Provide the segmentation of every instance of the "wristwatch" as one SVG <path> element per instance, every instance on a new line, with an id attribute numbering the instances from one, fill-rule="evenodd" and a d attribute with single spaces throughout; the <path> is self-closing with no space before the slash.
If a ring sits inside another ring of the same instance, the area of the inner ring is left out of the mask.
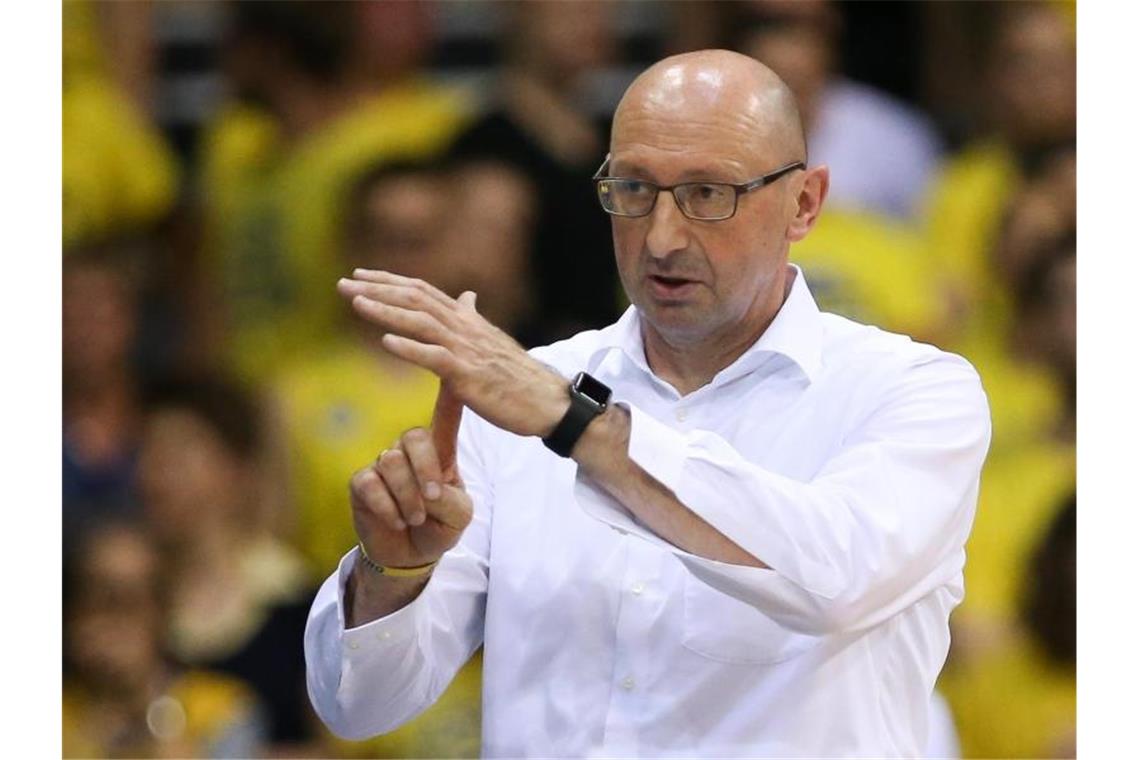
<path id="1" fill-rule="evenodd" d="M 585 372 L 579 372 L 569 387 L 570 406 L 566 413 L 550 435 L 542 439 L 544 444 L 559 456 L 570 457 L 572 450 L 590 422 L 605 411 L 612 395 L 611 389 Z"/>

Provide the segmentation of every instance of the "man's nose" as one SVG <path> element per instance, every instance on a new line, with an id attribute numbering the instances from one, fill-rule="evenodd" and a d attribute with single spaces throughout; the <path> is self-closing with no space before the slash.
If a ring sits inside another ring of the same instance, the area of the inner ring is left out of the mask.
<path id="1" fill-rule="evenodd" d="M 681 212 L 671 191 L 661 189 L 654 207 L 649 216 L 649 229 L 646 239 L 646 244 L 650 254 L 656 257 L 666 256 L 673 252 L 687 247 L 689 240 L 688 220 Z"/>

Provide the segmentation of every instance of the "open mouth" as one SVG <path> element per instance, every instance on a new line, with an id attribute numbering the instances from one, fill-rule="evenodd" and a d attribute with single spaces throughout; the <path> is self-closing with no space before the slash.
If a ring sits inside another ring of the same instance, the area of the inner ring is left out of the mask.
<path id="1" fill-rule="evenodd" d="M 667 297 L 682 295 L 687 291 L 696 287 L 697 283 L 694 281 L 682 278 L 671 277 L 659 275 L 650 275 L 648 279 L 650 283 L 651 289 L 656 295 Z"/>

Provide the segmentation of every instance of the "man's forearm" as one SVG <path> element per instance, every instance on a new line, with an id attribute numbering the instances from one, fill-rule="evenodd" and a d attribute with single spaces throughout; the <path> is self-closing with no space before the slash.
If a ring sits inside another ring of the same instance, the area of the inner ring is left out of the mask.
<path id="1" fill-rule="evenodd" d="M 695 555 L 731 564 L 759 567 L 768 567 L 684 505 L 663 485 L 643 470 L 628 455 L 631 426 L 630 412 L 619 406 L 613 405 L 592 422 L 574 448 L 573 455 L 583 473 L 597 483 L 657 535 L 681 549 Z"/>
<path id="2" fill-rule="evenodd" d="M 346 584 L 344 601 L 345 609 L 345 628 L 354 628 L 388 615 L 408 605 L 418 597 L 431 577 L 431 573 L 409 578 L 384 576 L 369 568 L 358 557 Z"/>

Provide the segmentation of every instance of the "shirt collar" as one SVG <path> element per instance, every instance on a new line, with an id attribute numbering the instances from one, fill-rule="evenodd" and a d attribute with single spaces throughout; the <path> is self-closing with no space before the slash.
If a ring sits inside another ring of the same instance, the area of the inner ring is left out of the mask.
<path id="1" fill-rule="evenodd" d="M 716 375 L 709 385 L 720 385 L 749 373 L 768 361 L 775 355 L 785 356 L 794 363 L 810 383 L 815 379 L 821 364 L 823 326 L 819 309 L 798 266 L 789 263 L 794 278 L 790 292 L 774 319 L 759 339 L 731 364 Z M 653 375 L 646 359 L 639 312 L 632 304 L 616 323 L 600 333 L 600 341 L 593 353 L 593 357 L 617 349 L 632 364 L 648 374 Z"/>

